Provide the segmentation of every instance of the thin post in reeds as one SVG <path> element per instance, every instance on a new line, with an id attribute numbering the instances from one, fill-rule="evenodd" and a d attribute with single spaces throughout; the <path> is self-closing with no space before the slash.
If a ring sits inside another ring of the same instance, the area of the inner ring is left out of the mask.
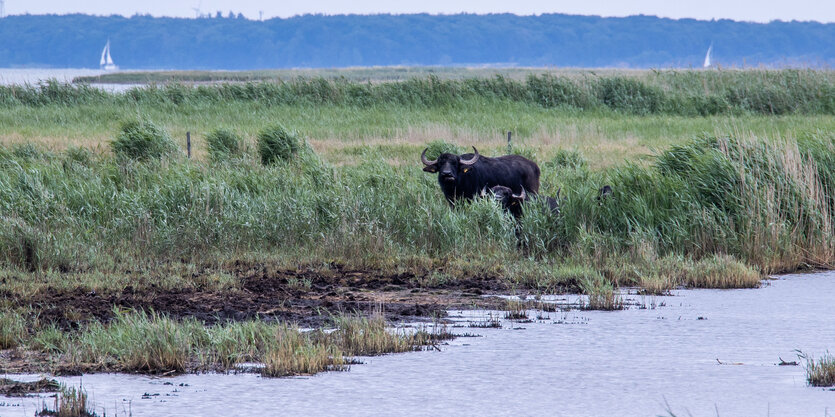
<path id="1" fill-rule="evenodd" d="M 188 131 L 186 132 L 187 144 L 187 156 L 190 160 L 191 156 L 191 144 L 190 131 Z"/>
<path id="2" fill-rule="evenodd" d="M 512 131 L 508 131 L 507 134 L 507 153 L 510 154 L 512 153 L 512 142 L 511 144 L 512 138 Z"/>

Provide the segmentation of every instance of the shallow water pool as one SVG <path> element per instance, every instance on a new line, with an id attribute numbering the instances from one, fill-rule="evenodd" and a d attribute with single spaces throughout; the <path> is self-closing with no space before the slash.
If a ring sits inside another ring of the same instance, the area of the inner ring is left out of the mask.
<path id="1" fill-rule="evenodd" d="M 364 358 L 365 365 L 353 366 L 350 371 L 283 379 L 269 379 L 250 374 L 230 375 L 187 375 L 165 378 L 105 374 L 63 378 L 59 381 L 84 386 L 102 414 L 143 416 L 316 415 L 362 416 L 367 415 L 491 415 L 642 416 L 669 415 L 670 411 L 680 416 L 835 416 L 835 391 L 807 386 L 803 366 L 777 366 L 780 357 L 787 361 L 797 360 L 795 348 L 814 355 L 835 349 L 835 318 L 832 307 L 835 296 L 835 272 L 812 274 L 783 276 L 755 290 L 685 290 L 662 297 L 629 296 L 631 306 L 625 311 L 604 312 L 576 310 L 542 314 L 546 317 L 527 323 L 503 321 L 503 329 L 455 328 L 454 332 L 479 334 L 483 337 L 461 337 L 442 347 L 442 352 L 430 351 Z M 0 397 L 0 416 L 33 416 L 42 398 L 9 399 Z M 488 312 L 452 311 L 450 315 L 462 324 L 484 321 Z"/>

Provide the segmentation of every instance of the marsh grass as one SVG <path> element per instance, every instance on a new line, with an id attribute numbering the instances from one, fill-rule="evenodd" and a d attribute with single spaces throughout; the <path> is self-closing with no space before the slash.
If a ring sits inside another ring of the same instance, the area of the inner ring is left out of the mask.
<path id="1" fill-rule="evenodd" d="M 26 331 L 26 321 L 25 316 L 9 306 L 2 305 L 3 309 L 0 313 L 0 349 L 8 349 L 17 347 L 22 340 L 25 339 Z"/>
<path id="2" fill-rule="evenodd" d="M 97 417 L 97 415 L 92 409 L 94 408 L 93 404 L 89 401 L 87 392 L 81 387 L 77 388 L 73 386 L 70 387 L 62 385 L 57 395 L 55 396 L 53 408 L 49 409 L 44 402 L 42 410 L 37 413 L 38 416 L 61 417 Z"/>
<path id="3" fill-rule="evenodd" d="M 268 322 L 258 319 L 206 325 L 194 319 L 176 319 L 152 311 L 114 310 L 114 318 L 107 322 L 91 320 L 72 330 L 64 330 L 51 323 L 41 323 L 33 315 L 23 325 L 33 330 L 16 334 L 15 346 L 47 354 L 51 362 L 61 369 L 86 372 L 99 371 L 151 374 L 167 374 L 206 370 L 221 371 L 235 369 L 239 363 L 260 362 L 265 366 L 257 369 L 265 376 L 285 376 L 347 370 L 351 364 L 358 363 L 350 357 L 384 354 L 419 350 L 455 336 L 439 324 L 418 329 L 395 329 L 388 327 L 385 317 L 333 316 L 333 328 L 304 331 L 293 325 L 282 322 Z"/>
<path id="4" fill-rule="evenodd" d="M 651 273 L 641 276 L 639 283 L 640 287 L 644 293 L 654 295 L 664 295 L 669 293 L 672 289 L 676 287 L 676 282 L 672 280 L 670 276 L 660 275 L 656 273 Z"/>
<path id="5" fill-rule="evenodd" d="M 528 310 L 529 304 L 523 300 L 510 299 L 505 302 L 504 308 L 505 312 L 504 318 L 510 320 L 526 320 L 529 318 L 528 314 Z"/>
<path id="6" fill-rule="evenodd" d="M 502 328 L 502 325 L 500 317 L 491 313 L 487 317 L 482 320 L 478 321 L 472 321 L 468 323 L 468 327 L 473 328 L 495 328 L 499 329 Z"/>
<path id="7" fill-rule="evenodd" d="M 581 283 L 581 287 L 587 298 L 584 308 L 590 310 L 619 310 L 624 308 L 623 300 L 618 289 L 613 286 L 610 282 L 600 279 L 587 279 Z"/>
<path id="8" fill-rule="evenodd" d="M 176 146 L 166 131 L 149 120 L 130 120 L 122 123 L 118 136 L 110 143 L 114 154 L 118 156 L 134 160 L 138 160 L 159 159 L 164 156 L 172 153 L 177 149 Z"/>
<path id="9" fill-rule="evenodd" d="M 179 159 L 128 163 L 106 155 L 78 156 L 35 151 L 19 157 L 12 152 L 0 152 L 0 264 L 11 278 L 2 285 L 16 292 L 31 292 L 46 286 L 120 289 L 129 285 L 186 286 L 201 289 L 233 288 L 239 283 L 229 274 L 200 274 L 193 265 L 266 254 L 280 264 L 320 264 L 334 261 L 362 269 L 404 268 L 424 277 L 426 271 L 444 271 L 425 285 L 447 285 L 466 275 L 506 276 L 509 283 L 543 291 L 574 291 L 582 281 L 599 282 L 598 275 L 617 286 L 643 284 L 661 292 L 673 285 L 730 288 L 757 286 L 761 274 L 832 265 L 835 254 L 832 226 L 835 182 L 832 139 L 828 134 L 814 134 L 795 140 L 770 141 L 705 136 L 659 153 L 648 167 L 631 164 L 593 173 L 582 163 L 543 165 L 543 194 L 562 186 L 561 211 L 556 215 L 538 200 L 527 204 L 520 224 L 502 212 L 495 202 L 483 198 L 451 210 L 439 195 L 435 178 L 420 171 L 420 166 L 391 166 L 381 162 L 377 152 L 360 155 L 356 166 L 332 167 L 303 142 L 292 162 L 262 166 L 248 153 L 235 164 L 207 164 Z M 603 184 L 613 185 L 612 197 L 599 201 L 597 191 Z M 27 273 L 37 273 L 39 280 L 25 279 Z M 130 275 L 107 272 L 129 269 Z"/>
<path id="10" fill-rule="evenodd" d="M 673 114 L 687 116 L 748 113 L 773 114 L 803 113 L 808 114 L 832 114 L 835 108 L 831 71 L 786 69 L 782 70 L 694 71 L 615 72 L 611 73 L 579 72 L 569 75 L 544 73 L 527 75 L 523 81 L 500 76 L 478 78 L 444 79 L 434 74 L 410 78 L 396 82 L 370 83 L 320 77 L 298 78 L 265 82 L 226 83 L 218 85 L 202 85 L 194 87 L 178 83 L 134 88 L 123 94 L 106 93 L 86 85 L 74 85 L 50 82 L 35 86 L 0 86 L 0 106 L 17 106 L 72 105 L 96 103 L 153 103 L 159 105 L 208 104 L 226 101 L 257 101 L 271 105 L 345 105 L 363 107 L 377 104 L 404 106 L 446 106 L 459 104 L 466 100 L 495 100 L 530 103 L 547 108 L 602 109 L 637 115 L 658 114 Z"/>
<path id="11" fill-rule="evenodd" d="M 328 336 L 348 355 L 355 356 L 372 356 L 387 353 L 392 353 L 412 351 L 431 342 L 432 333 L 408 332 L 402 329 L 394 332 L 388 330 L 386 320 L 380 314 L 369 317 L 340 316 L 334 318 L 336 330 Z"/>
<path id="12" fill-rule="evenodd" d="M 759 272 L 731 257 L 726 255 L 714 255 L 688 265 L 685 271 L 685 276 L 683 282 L 684 286 L 700 288 L 755 288 L 761 285 L 762 277 Z"/>
<path id="13" fill-rule="evenodd" d="M 835 386 L 835 356 L 827 352 L 818 359 L 811 357 L 806 357 L 806 365 L 807 383 L 810 385 L 820 387 L 828 387 Z"/>
<path id="14" fill-rule="evenodd" d="M 82 368 L 89 367 L 96 369 L 119 369 L 127 372 L 160 373 L 169 371 L 176 372 L 183 372 L 189 363 L 196 337 L 203 334 L 203 324 L 193 320 L 178 322 L 166 316 L 156 313 L 115 311 L 115 318 L 108 324 L 94 321 L 65 347 L 68 351 L 71 364 Z"/>
<path id="15" fill-rule="evenodd" d="M 206 142 L 208 146 L 208 152 L 211 160 L 217 162 L 228 160 L 230 158 L 241 156 L 243 151 L 242 146 L 242 138 L 236 132 L 226 129 L 220 128 L 213 130 L 206 135 Z"/>
<path id="16" fill-rule="evenodd" d="M 293 131 L 289 131 L 281 125 L 274 125 L 263 129 L 258 135 L 258 151 L 263 165 L 269 165 L 284 161 L 288 161 L 299 152 L 300 146 L 298 133 Z"/>

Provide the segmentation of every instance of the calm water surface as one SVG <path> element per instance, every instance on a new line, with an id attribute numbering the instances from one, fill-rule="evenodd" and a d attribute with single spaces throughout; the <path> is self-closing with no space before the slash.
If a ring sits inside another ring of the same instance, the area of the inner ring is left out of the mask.
<path id="1" fill-rule="evenodd" d="M 80 76 L 91 76 L 104 74 L 105 71 L 94 69 L 50 69 L 28 68 L 0 68 L 0 85 L 25 84 L 35 85 L 39 83 L 52 79 L 62 82 L 70 83 L 73 78 Z M 113 92 L 120 92 L 125 91 L 133 87 L 141 86 L 144 84 L 90 84 L 94 87 Z"/>
<path id="2" fill-rule="evenodd" d="M 668 409 L 680 416 L 835 416 L 835 391 L 807 386 L 802 366 L 777 366 L 778 358 L 796 361 L 795 348 L 817 355 L 835 347 L 835 317 L 832 306 L 835 293 L 835 273 L 784 276 L 757 290 L 681 290 L 668 297 L 630 297 L 643 307 L 614 312 L 567 311 L 554 313 L 532 323 L 504 323 L 504 329 L 455 328 L 460 332 L 478 333 L 484 337 L 456 339 L 439 351 L 391 355 L 365 359 L 366 364 L 355 366 L 349 372 L 285 379 L 272 379 L 251 375 L 188 375 L 166 378 L 104 374 L 58 379 L 75 385 L 82 383 L 99 408 L 111 415 L 157 416 L 310 415 L 364 416 L 369 414 L 425 416 L 452 415 L 530 416 L 554 415 L 577 416 L 643 416 L 668 415 Z M 41 399 L 0 399 L 0 416 L 32 416 Z M 486 312 L 452 312 L 460 323 L 484 320 Z"/>

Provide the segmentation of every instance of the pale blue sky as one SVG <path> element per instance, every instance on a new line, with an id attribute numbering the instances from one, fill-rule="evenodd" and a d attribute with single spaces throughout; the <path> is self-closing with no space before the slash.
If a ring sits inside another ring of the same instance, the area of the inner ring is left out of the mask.
<path id="1" fill-rule="evenodd" d="M 229 11 L 240 12 L 249 18 L 258 18 L 259 11 L 263 11 L 264 18 L 289 16 L 308 13 L 338 14 L 347 13 L 414 13 L 418 12 L 439 13 L 491 13 L 510 12 L 520 14 L 562 13 L 613 16 L 644 14 L 675 18 L 719 19 L 724 18 L 749 21 L 766 22 L 777 19 L 784 20 L 814 20 L 822 22 L 835 22 L 835 0 L 702 0 L 692 1 L 664 0 L 570 0 L 553 1 L 535 0 L 422 0 L 418 1 L 380 0 L 361 0 L 347 1 L 325 0 L 286 1 L 249 0 L 5 0 L 7 14 L 82 13 L 103 15 L 120 14 L 129 16 L 138 13 L 148 13 L 157 16 L 195 17 L 194 7 L 199 7 L 205 13 L 213 14 L 220 9 L 225 16 Z"/>

